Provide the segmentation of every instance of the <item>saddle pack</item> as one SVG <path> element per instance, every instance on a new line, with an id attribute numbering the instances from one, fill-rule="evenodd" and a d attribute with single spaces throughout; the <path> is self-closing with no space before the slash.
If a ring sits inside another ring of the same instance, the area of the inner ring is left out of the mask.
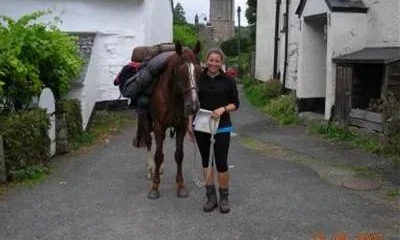
<path id="1" fill-rule="evenodd" d="M 130 98 L 135 106 L 139 98 L 143 99 L 142 95 L 145 95 L 145 97 L 150 98 L 151 94 L 159 75 L 163 73 L 167 66 L 167 61 L 168 57 L 175 53 L 174 48 L 170 45 L 159 45 L 161 44 L 150 47 L 140 47 L 134 48 L 132 55 L 131 62 L 122 67 L 116 78 L 114 80 L 114 85 L 119 87 L 121 95 L 125 98 Z"/>

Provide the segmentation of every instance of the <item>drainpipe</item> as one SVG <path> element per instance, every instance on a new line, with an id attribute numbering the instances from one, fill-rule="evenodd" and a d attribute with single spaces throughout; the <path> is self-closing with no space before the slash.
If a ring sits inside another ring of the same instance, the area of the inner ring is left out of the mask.
<path id="1" fill-rule="evenodd" d="M 278 62 L 277 64 L 278 59 L 278 55 L 279 37 L 279 30 L 280 12 L 281 0 L 276 0 L 276 8 L 275 25 L 275 29 L 274 48 L 274 53 L 273 78 L 276 79 L 277 77 L 277 68 Z"/>
<path id="2" fill-rule="evenodd" d="M 284 92 L 286 91 L 286 86 L 285 88 L 286 83 L 286 79 L 288 62 L 288 44 L 289 26 L 289 17 L 290 13 L 289 10 L 290 0 L 286 0 L 286 14 L 285 18 L 286 24 L 285 43 L 285 51 L 284 62 L 283 81 L 281 89 L 283 93 Z"/>

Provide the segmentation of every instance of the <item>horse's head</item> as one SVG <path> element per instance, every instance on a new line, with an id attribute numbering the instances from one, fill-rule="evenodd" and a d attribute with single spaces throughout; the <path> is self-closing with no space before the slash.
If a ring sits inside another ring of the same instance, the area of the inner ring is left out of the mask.
<path id="1" fill-rule="evenodd" d="M 197 113 L 200 107 L 198 96 L 198 86 L 197 82 L 201 72 L 201 67 L 198 60 L 196 56 L 200 51 L 201 46 L 199 40 L 194 49 L 183 48 L 179 41 L 175 46 L 176 56 L 174 59 L 173 78 L 175 86 L 175 93 L 183 99 L 185 116 L 190 115 Z"/>

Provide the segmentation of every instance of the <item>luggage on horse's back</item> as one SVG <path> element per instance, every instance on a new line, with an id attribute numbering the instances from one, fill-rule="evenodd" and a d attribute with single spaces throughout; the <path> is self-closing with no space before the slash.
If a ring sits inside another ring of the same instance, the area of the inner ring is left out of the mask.
<path id="1" fill-rule="evenodd" d="M 132 52 L 131 61 L 140 62 L 144 62 L 150 59 L 163 52 L 169 51 L 173 51 L 175 49 L 175 45 L 171 43 L 162 43 L 164 44 L 159 44 L 151 46 L 143 46 L 135 47 Z"/>
<path id="2" fill-rule="evenodd" d="M 131 98 L 135 102 L 138 97 L 143 93 L 151 86 L 153 82 L 165 69 L 167 65 L 167 61 L 168 57 L 174 54 L 174 51 L 167 51 L 161 53 L 154 57 L 145 64 L 141 66 L 137 73 L 131 74 L 129 78 L 124 81 L 119 81 L 124 84 L 120 84 L 120 91 L 122 96 L 126 98 Z"/>
<path id="3" fill-rule="evenodd" d="M 120 86 L 120 88 L 125 84 L 126 80 L 134 76 L 138 71 L 140 67 L 140 63 L 134 62 L 130 62 L 130 63 L 124 66 L 123 67 L 121 71 L 119 72 L 117 76 L 114 80 L 114 86 Z"/>

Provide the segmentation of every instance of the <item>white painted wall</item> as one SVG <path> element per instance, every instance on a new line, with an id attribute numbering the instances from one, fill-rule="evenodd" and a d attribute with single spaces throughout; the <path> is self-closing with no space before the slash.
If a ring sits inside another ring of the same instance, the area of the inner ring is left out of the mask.
<path id="1" fill-rule="evenodd" d="M 325 119 L 329 119 L 330 115 L 330 111 L 335 102 L 336 74 L 336 65 L 332 63 L 332 58 L 336 57 L 363 49 L 366 45 L 367 27 L 368 27 L 366 14 L 358 13 L 332 13 L 330 13 L 331 23 L 328 27 L 327 58 L 326 64 L 327 68 L 326 87 Z"/>
<path id="2" fill-rule="evenodd" d="M 329 11 L 329 9 L 325 1 L 323 0 L 307 0 L 307 2 L 303 11 L 302 15 L 303 17 L 308 16 L 310 16 L 325 13 Z"/>
<path id="3" fill-rule="evenodd" d="M 95 38 L 94 45 L 92 49 L 92 54 L 89 63 L 86 76 L 85 78 L 83 87 L 75 88 L 71 90 L 67 97 L 69 99 L 80 99 L 81 108 L 82 120 L 83 129 L 86 129 L 97 98 L 96 91 L 97 93 L 97 80 L 101 75 L 101 65 L 99 62 L 99 56 L 101 52 L 99 49 L 101 49 L 99 38 L 100 39 L 102 38 L 101 34 L 97 34 Z"/>
<path id="4" fill-rule="evenodd" d="M 328 26 L 328 38 L 326 50 L 327 58 L 324 60 L 326 71 L 325 93 L 326 99 L 326 108 L 325 118 L 328 119 L 330 115 L 330 110 L 335 101 L 336 73 L 336 67 L 332 62 L 331 58 L 359 50 L 365 47 L 377 47 L 400 46 L 400 0 L 363 0 L 369 9 L 367 14 L 357 13 L 330 13 L 330 23 Z M 313 97 L 322 96 L 323 84 L 317 86 L 318 91 L 314 90 L 315 86 L 307 77 L 301 77 L 301 73 L 307 75 L 302 67 L 303 57 L 313 54 L 314 49 L 310 48 L 304 52 L 300 48 L 302 35 L 300 31 L 300 24 L 304 24 L 298 17 L 295 12 L 300 0 L 291 0 L 289 23 L 289 38 L 288 65 L 286 83 L 286 87 L 297 90 L 297 97 Z M 256 78 L 260 80 L 267 80 L 272 77 L 273 69 L 274 36 L 275 16 L 275 0 L 266 0 L 264 1 L 258 1 L 257 41 L 256 52 Z M 324 1 L 320 0 L 308 0 L 302 16 L 309 16 L 329 12 L 328 7 Z M 284 64 L 284 41 L 285 35 L 280 33 L 279 62 L 278 70 L 283 74 Z M 286 1 L 282 1 L 281 10 L 281 17 L 285 11 L 285 5 Z"/>
<path id="5" fill-rule="evenodd" d="M 123 65 L 129 62 L 133 48 L 140 45 L 151 45 L 159 43 L 172 41 L 172 14 L 170 0 L 149 1 L 145 0 L 118 0 L 114 1 L 104 0 L 17 0 L 1 0 L 0 13 L 16 18 L 34 11 L 51 9 L 54 16 L 60 17 L 63 23 L 59 26 L 62 31 L 71 32 L 93 32 L 97 33 L 95 45 L 83 89 L 74 89 L 68 97 L 81 97 L 84 128 L 87 124 L 93 107 L 96 101 L 117 100 L 120 94 L 118 88 L 111 83 Z M 51 18 L 47 17 L 42 20 Z"/>
<path id="6" fill-rule="evenodd" d="M 291 0 L 289 7 L 289 24 L 288 47 L 288 63 L 286 77 L 286 88 L 295 90 L 298 76 L 298 60 L 299 54 L 300 32 L 300 20 L 295 13 L 300 0 Z M 281 74 L 281 83 L 283 80 L 284 67 L 285 43 L 285 33 L 280 33 L 279 61 L 278 70 Z M 286 10 L 286 1 L 282 1 L 281 12 L 282 19 L 280 20 L 282 24 L 284 20 L 283 15 Z"/>
<path id="7" fill-rule="evenodd" d="M 369 9 L 367 16 L 368 18 L 367 45 L 370 47 L 395 46 L 400 46 L 400 0 L 363 0 Z"/>
<path id="8" fill-rule="evenodd" d="M 170 0 L 153 0 L 151 1 L 145 0 L 145 7 L 147 14 L 147 19 L 146 23 L 147 25 L 145 29 L 146 37 L 146 45 L 152 45 L 161 43 L 166 42 L 173 42 L 173 37 L 172 33 L 173 31 L 173 16 L 171 10 L 170 4 Z"/>
<path id="9" fill-rule="evenodd" d="M 265 0 L 256 2 L 258 3 L 257 12 L 257 21 L 256 28 L 257 26 L 256 41 L 256 59 L 255 74 L 255 78 L 259 80 L 264 81 L 270 80 L 273 76 L 273 69 L 274 47 L 275 16 L 275 12 L 276 4 L 275 0 Z"/>
<path id="10" fill-rule="evenodd" d="M 327 45 L 324 39 L 324 24 L 320 19 L 319 21 L 307 22 L 303 21 L 302 25 L 301 42 L 300 55 L 301 53 L 299 80 L 297 83 L 297 98 L 318 98 L 325 97 L 326 89 L 326 67 L 327 51 Z"/>

